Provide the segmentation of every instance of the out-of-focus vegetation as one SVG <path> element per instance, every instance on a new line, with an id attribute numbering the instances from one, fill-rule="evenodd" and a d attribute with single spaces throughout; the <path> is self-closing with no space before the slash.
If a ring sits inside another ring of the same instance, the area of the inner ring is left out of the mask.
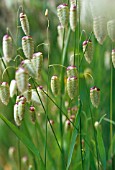
<path id="1" fill-rule="evenodd" d="M 112 170 L 112 166 L 115 167 L 112 163 L 112 159 L 114 165 L 115 150 L 113 144 L 113 155 L 109 157 L 111 141 L 110 136 L 110 109 L 111 105 L 110 100 L 112 103 L 113 122 L 113 127 L 114 145 L 115 143 L 114 135 L 115 129 L 115 89 L 114 91 L 115 83 L 115 70 L 113 67 L 112 82 L 112 91 L 111 88 L 111 52 L 115 45 L 108 36 L 107 36 L 102 46 L 98 43 L 93 32 L 91 38 L 93 46 L 93 59 L 90 65 L 85 61 L 84 56 L 79 70 L 80 84 L 80 98 L 82 103 L 81 120 L 81 128 L 82 134 L 80 139 L 80 135 L 77 137 L 71 162 L 70 168 L 71 170 L 82 169 L 81 163 L 83 161 L 84 162 L 84 170 L 88 169 L 98 169 L 96 157 L 96 144 L 94 134 L 95 133 L 92 124 L 90 112 L 92 110 L 93 121 L 99 121 L 104 116 L 100 124 L 100 131 L 102 134 L 106 153 L 107 169 Z M 15 46 L 14 57 L 15 58 L 17 54 L 17 49 L 21 47 L 21 40 L 24 34 L 21 28 L 16 27 L 20 26 L 19 15 L 22 6 L 28 18 L 30 27 L 30 34 L 33 38 L 34 42 L 34 52 L 42 52 L 44 57 L 43 66 L 39 85 L 43 86 L 45 90 L 49 89 L 48 92 L 52 99 L 60 108 L 60 98 L 53 96 L 50 86 L 50 80 L 53 75 L 58 75 L 59 77 L 62 70 L 61 66 L 51 67 L 48 73 L 48 65 L 57 64 L 61 65 L 62 55 L 62 51 L 59 47 L 57 39 L 58 35 L 57 28 L 59 24 L 56 8 L 62 1 L 60 0 L 33 0 L 17 1 L 0 0 L 0 54 L 3 58 L 2 43 L 2 38 L 7 32 L 7 27 L 13 39 L 13 42 Z M 0 170 L 14 170 L 19 169 L 19 158 L 18 139 L 14 133 L 6 125 L 1 119 L 0 122 Z M 47 161 L 46 159 L 47 166 L 47 170 L 51 169 L 60 170 L 63 166 L 62 160 L 66 165 L 68 160 L 71 138 L 73 129 L 72 124 L 69 130 L 66 126 L 67 121 L 65 116 L 62 116 L 63 128 L 63 141 L 64 157 L 62 158 L 53 133 L 48 122 L 47 129 Z M 45 161 L 44 154 L 45 150 L 46 130 L 46 117 L 41 104 L 35 104 L 38 124 L 33 124 L 30 119 L 29 110 L 29 104 L 26 105 L 25 114 L 20 130 L 22 132 L 32 141 L 39 150 L 43 161 Z M 71 59 L 74 52 L 75 42 L 76 37 L 76 66 L 79 67 L 78 62 L 78 55 L 81 59 L 83 55 L 82 46 L 83 41 L 87 40 L 91 34 L 93 25 L 91 16 L 90 21 L 85 23 L 84 19 L 86 15 L 81 13 L 81 25 L 76 29 L 76 33 L 71 32 L 68 46 L 66 54 L 65 67 L 68 67 L 71 63 Z M 48 115 L 57 138 L 60 145 L 61 145 L 60 125 L 60 110 L 52 101 L 45 96 L 43 100 L 45 99 L 45 110 L 48 106 Z M 63 95 L 62 104 L 62 109 L 66 115 L 72 114 L 76 115 L 78 108 L 78 103 L 77 98 L 71 101 L 68 96 L 65 89 L 65 95 Z M 26 147 L 25 147 L 21 141 L 20 146 L 21 161 L 22 169 L 29 169 L 28 167 L 32 164 L 34 170 L 33 157 Z M 13 112 L 16 96 L 16 94 L 9 102 L 7 106 L 0 102 L 0 114 L 3 114 L 8 120 L 14 124 Z M 99 108 L 95 109 L 90 102 L 90 88 L 95 85 L 100 88 L 100 101 Z M 7 81 L 10 85 L 11 79 L 15 79 L 15 70 L 9 67 L 8 72 L 10 76 L 10 81 L 6 70 L 3 76 L 4 67 L 1 59 L 0 64 L 0 81 Z M 89 76 L 90 81 L 85 80 L 83 75 L 86 69 L 90 69 L 90 73 L 94 80 Z M 80 140 L 83 144 L 82 145 L 83 153 L 83 159 L 81 162 Z M 15 62 L 11 61 L 6 67 L 15 66 Z M 48 10 L 48 20 L 44 13 L 47 8 Z M 67 77 L 65 69 L 64 71 L 65 85 Z M 103 169 L 101 159 L 98 152 L 101 167 L 100 169 Z M 79 42 L 79 31 L 83 33 Z M 48 42 L 49 44 L 49 62 L 48 59 Z M 49 32 L 49 37 L 47 40 L 47 28 Z M 63 4 L 68 2 L 67 0 L 63 0 Z M 17 63 L 20 64 L 20 59 L 17 59 Z M 21 50 L 21 56 L 25 57 Z M 82 2 L 81 7 L 83 13 L 84 8 L 82 8 Z M 13 152 L 13 156 L 8 152 Z M 112 101 L 110 99 L 112 92 Z M 35 89 L 34 85 L 31 87 Z M 48 21 L 49 19 L 49 28 L 48 25 Z"/>

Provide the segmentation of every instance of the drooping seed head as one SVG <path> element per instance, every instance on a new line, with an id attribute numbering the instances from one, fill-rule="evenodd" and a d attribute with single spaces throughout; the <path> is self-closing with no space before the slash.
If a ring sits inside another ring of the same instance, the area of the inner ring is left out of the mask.
<path id="1" fill-rule="evenodd" d="M 83 51 L 86 61 L 90 64 L 93 58 L 93 48 L 92 41 L 90 40 L 85 40 L 82 45 L 83 47 Z"/>
<path id="2" fill-rule="evenodd" d="M 77 24 L 77 7 L 72 5 L 70 8 L 70 17 L 69 18 L 71 30 L 75 32 L 75 31 Z"/>
<path id="3" fill-rule="evenodd" d="M 20 20 L 22 29 L 25 34 L 25 35 L 29 35 L 30 30 L 29 29 L 29 24 L 28 19 L 26 15 L 27 14 L 21 13 L 20 14 Z"/>
<path id="4" fill-rule="evenodd" d="M 12 80 L 10 83 L 10 97 L 13 97 L 17 92 L 17 85 L 16 80 Z"/>
<path id="5" fill-rule="evenodd" d="M 55 96 L 58 95 L 59 91 L 59 80 L 58 76 L 55 75 L 51 77 L 51 88 L 52 92 Z"/>
<path id="6" fill-rule="evenodd" d="M 90 89 L 90 97 L 92 104 L 94 107 L 98 108 L 100 101 L 100 89 L 95 86 L 91 88 Z"/>
<path id="7" fill-rule="evenodd" d="M 12 60 L 13 56 L 13 44 L 12 37 L 9 35 L 7 34 L 3 36 L 3 45 L 2 43 L 3 47 L 3 53 L 5 61 L 8 62 Z"/>
<path id="8" fill-rule="evenodd" d="M 68 5 L 66 4 L 60 4 L 57 8 L 57 15 L 62 26 L 65 28 L 69 25 L 68 24 L 69 12 Z"/>
<path id="9" fill-rule="evenodd" d="M 15 78 L 17 83 L 18 90 L 23 93 L 24 92 L 27 90 L 28 86 L 28 75 L 25 69 L 20 67 L 16 72 Z"/>
<path id="10" fill-rule="evenodd" d="M 67 77 L 77 76 L 77 70 L 76 66 L 68 66 L 67 69 Z"/>
<path id="11" fill-rule="evenodd" d="M 77 89 L 78 91 L 77 85 L 78 87 L 77 77 L 75 76 L 71 76 L 73 77 L 68 77 L 67 80 L 67 90 L 68 94 L 71 99 L 75 98 L 77 95 Z"/>
<path id="12" fill-rule="evenodd" d="M 30 110 L 29 108 L 30 112 L 31 120 L 34 124 L 36 120 L 35 107 L 34 106 L 30 106 Z"/>
<path id="13" fill-rule="evenodd" d="M 31 59 L 34 52 L 34 44 L 33 40 L 31 36 L 26 36 L 22 37 L 22 47 L 24 54 L 26 58 Z"/>
<path id="14" fill-rule="evenodd" d="M 7 105 L 9 103 L 10 95 L 10 91 L 9 86 L 7 82 L 2 82 L 0 86 L 0 99 L 3 104 Z"/>
<path id="15" fill-rule="evenodd" d="M 115 69 L 115 49 L 113 49 L 112 52 L 112 62 Z"/>

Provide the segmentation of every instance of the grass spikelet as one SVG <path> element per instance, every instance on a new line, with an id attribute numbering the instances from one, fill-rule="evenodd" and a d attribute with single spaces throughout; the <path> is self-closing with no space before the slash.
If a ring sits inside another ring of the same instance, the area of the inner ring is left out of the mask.
<path id="1" fill-rule="evenodd" d="M 0 86 L 0 98 L 3 104 L 7 105 L 9 101 L 10 96 L 10 92 L 8 83 L 6 82 L 2 82 Z"/>
<path id="2" fill-rule="evenodd" d="M 107 22 L 107 28 L 108 34 L 112 41 L 115 42 L 115 20 L 111 20 Z"/>
<path id="3" fill-rule="evenodd" d="M 107 30 L 106 21 L 105 17 L 99 16 L 94 18 L 93 19 L 93 26 L 94 34 L 98 42 L 102 45 L 106 38 L 107 34 Z"/>
<path id="4" fill-rule="evenodd" d="M 41 73 L 42 66 L 43 62 L 43 54 L 40 52 L 36 52 L 38 53 L 34 53 L 31 61 L 33 65 L 35 72 L 37 80 L 38 79 Z"/>
<path id="5" fill-rule="evenodd" d="M 22 68 L 20 67 L 16 72 L 15 78 L 17 83 L 18 90 L 22 93 L 26 91 L 28 87 L 28 75 L 24 68 Z"/>
<path id="6" fill-rule="evenodd" d="M 83 42 L 83 50 L 86 61 L 90 64 L 93 58 L 93 51 L 92 42 L 90 39 L 89 41 L 87 40 Z"/>
<path id="7" fill-rule="evenodd" d="M 12 80 L 10 83 L 10 96 L 11 98 L 16 94 L 17 90 L 17 85 L 16 80 Z"/>
<path id="8" fill-rule="evenodd" d="M 4 34 L 3 41 L 3 45 L 2 43 L 3 47 L 3 53 L 4 57 L 7 62 L 11 61 L 13 57 L 13 46 L 12 37 L 10 35 L 6 34 L 5 36 Z"/>
<path id="9" fill-rule="evenodd" d="M 75 32 L 77 21 L 77 10 L 76 6 L 73 6 L 73 4 L 70 8 L 70 24 L 71 30 Z"/>
<path id="10" fill-rule="evenodd" d="M 60 4 L 57 8 L 57 15 L 61 24 L 64 28 L 67 28 L 68 24 L 69 16 L 69 9 L 67 4 Z"/>
<path id="11" fill-rule="evenodd" d="M 112 62 L 115 69 L 115 49 L 113 49 L 112 52 Z"/>
<path id="12" fill-rule="evenodd" d="M 31 77 L 35 77 L 36 75 L 35 68 L 34 68 L 32 63 L 29 59 L 25 59 L 27 60 L 23 60 L 21 63 L 21 66 L 25 68 L 25 69 Z"/>
<path id="13" fill-rule="evenodd" d="M 18 104 L 17 102 L 14 106 L 14 120 L 17 126 L 20 126 L 21 124 L 21 122 L 19 118 L 18 111 Z"/>
<path id="14" fill-rule="evenodd" d="M 34 124 L 36 120 L 35 107 L 34 106 L 30 106 L 30 110 L 29 108 L 30 112 L 31 120 Z"/>
<path id="15" fill-rule="evenodd" d="M 67 77 L 77 76 L 77 70 L 76 66 L 68 66 L 67 69 Z"/>
<path id="16" fill-rule="evenodd" d="M 24 54 L 26 58 L 31 59 L 34 52 L 34 44 L 33 40 L 31 36 L 24 36 L 22 39 L 22 47 Z"/>
<path id="17" fill-rule="evenodd" d="M 20 20 L 22 29 L 25 34 L 25 35 L 29 35 L 30 32 L 28 19 L 26 14 L 22 13 L 20 13 Z"/>
<path id="18" fill-rule="evenodd" d="M 74 99 L 77 95 L 77 89 L 78 91 L 77 84 L 77 78 L 78 77 L 75 76 L 67 78 L 67 91 L 70 98 L 70 99 Z"/>
<path id="19" fill-rule="evenodd" d="M 95 86 L 91 88 L 90 89 L 90 96 L 91 102 L 94 107 L 98 108 L 100 101 L 100 89 Z"/>
<path id="20" fill-rule="evenodd" d="M 52 92 L 54 95 L 54 96 L 58 95 L 59 91 L 59 80 L 58 76 L 54 75 L 56 76 L 52 76 L 51 79 L 51 88 Z"/>

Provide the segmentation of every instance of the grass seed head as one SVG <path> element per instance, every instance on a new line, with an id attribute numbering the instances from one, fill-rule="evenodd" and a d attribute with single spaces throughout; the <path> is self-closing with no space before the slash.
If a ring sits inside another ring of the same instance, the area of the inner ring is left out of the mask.
<path id="1" fill-rule="evenodd" d="M 76 66 L 68 66 L 67 69 L 67 77 L 77 76 L 78 75 Z"/>
<path id="2" fill-rule="evenodd" d="M 10 91 L 9 86 L 7 82 L 2 82 L 0 86 L 0 98 L 2 103 L 6 105 L 9 103 L 10 95 Z"/>
<path id="3" fill-rule="evenodd" d="M 29 108 L 30 112 L 31 120 L 34 124 L 36 120 L 35 107 L 34 106 L 30 106 L 30 110 Z"/>
<path id="4" fill-rule="evenodd" d="M 60 4 L 57 8 L 57 15 L 62 26 L 65 28 L 68 26 L 69 14 L 69 9 L 67 4 Z"/>
<path id="5" fill-rule="evenodd" d="M 107 28 L 106 23 L 107 25 L 105 17 L 99 16 L 94 18 L 93 19 L 93 26 L 94 34 L 96 38 L 100 45 L 101 44 L 102 45 L 106 38 L 107 34 Z"/>
<path id="6" fill-rule="evenodd" d="M 70 98 L 70 99 L 74 99 L 77 95 L 78 87 L 77 77 L 75 76 L 67 78 L 67 91 Z"/>
<path id="7" fill-rule="evenodd" d="M 5 36 L 4 34 L 3 41 L 3 45 L 2 43 L 3 47 L 3 54 L 6 61 L 7 62 L 11 61 L 13 57 L 13 46 L 12 37 L 10 35 L 6 34 Z"/>
<path id="8" fill-rule="evenodd" d="M 28 88 L 28 78 L 29 78 L 27 73 L 25 69 L 20 67 L 16 72 L 15 77 L 17 84 L 18 89 L 21 93 L 25 92 Z"/>
<path id="9" fill-rule="evenodd" d="M 10 97 L 12 98 L 17 92 L 17 85 L 16 80 L 11 80 L 10 85 Z"/>
<path id="10" fill-rule="evenodd" d="M 115 49 L 113 49 L 112 52 L 112 62 L 115 69 Z"/>
<path id="11" fill-rule="evenodd" d="M 24 54 L 26 58 L 31 59 L 34 52 L 34 44 L 33 40 L 31 36 L 24 36 L 22 39 L 22 47 Z"/>
<path id="12" fill-rule="evenodd" d="M 83 45 L 83 51 L 86 61 L 90 64 L 93 58 L 93 50 L 92 41 L 90 40 L 86 40 L 85 42 L 84 40 L 82 47 Z"/>
<path id="13" fill-rule="evenodd" d="M 115 20 L 111 20 L 107 22 L 107 28 L 108 34 L 112 41 L 115 42 Z"/>
<path id="14" fill-rule="evenodd" d="M 98 108 L 100 101 L 100 89 L 95 86 L 91 88 L 90 89 L 90 96 L 91 102 L 94 107 Z"/>
<path id="15" fill-rule="evenodd" d="M 77 7 L 75 6 L 71 6 L 70 9 L 70 13 L 69 18 L 71 30 L 75 32 L 75 31 L 77 24 Z"/>
<path id="16" fill-rule="evenodd" d="M 21 13 L 20 14 L 20 20 L 22 29 L 25 34 L 25 35 L 29 35 L 30 32 L 28 19 L 26 15 L 27 14 Z"/>
<path id="17" fill-rule="evenodd" d="M 58 95 L 59 91 L 59 80 L 58 76 L 54 75 L 56 76 L 52 76 L 51 79 L 51 88 L 52 92 L 54 95 L 54 96 Z"/>

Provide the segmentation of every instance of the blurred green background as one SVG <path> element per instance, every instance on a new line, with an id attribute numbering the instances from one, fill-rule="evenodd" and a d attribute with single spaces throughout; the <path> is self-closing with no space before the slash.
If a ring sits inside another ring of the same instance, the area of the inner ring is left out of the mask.
<path id="1" fill-rule="evenodd" d="M 18 13 L 19 8 L 23 3 L 24 10 L 28 17 L 29 22 L 30 26 L 30 33 L 34 40 L 35 52 L 40 51 L 42 52 L 44 57 L 44 61 L 42 73 L 43 75 L 42 84 L 45 88 L 47 84 L 47 46 L 42 45 L 37 48 L 37 44 L 38 45 L 42 43 L 47 43 L 47 20 L 44 14 L 47 7 L 49 11 L 48 17 L 49 19 L 49 27 L 50 57 L 49 64 L 61 63 L 61 51 L 58 46 L 57 39 L 57 27 L 59 23 L 56 12 L 56 7 L 63 1 L 59 0 L 29 0 L 21 1 L 5 0 L 0 0 L 0 51 L 2 55 L 2 37 L 6 32 L 7 26 L 12 35 L 15 43 L 16 42 L 17 26 L 17 22 L 19 26 L 20 25 Z M 112 46 L 111 40 L 108 35 L 103 45 L 99 45 L 93 34 L 91 38 L 94 45 L 93 49 L 94 51 L 93 60 L 90 65 L 83 59 L 82 65 L 80 71 L 82 74 L 86 68 L 90 68 L 92 71 L 92 75 L 94 79 L 94 85 L 98 86 L 101 91 L 101 95 L 100 106 L 98 110 L 92 108 L 95 121 L 100 119 L 104 113 L 109 120 L 110 106 L 110 61 Z M 9 147 L 13 146 L 17 148 L 17 138 L 5 124 L 0 119 L 0 170 L 11 170 L 11 164 L 15 164 L 17 162 L 17 151 L 15 161 L 11 160 L 8 154 Z M 54 160 L 54 168 L 56 164 L 56 169 L 60 169 L 60 162 L 57 158 L 59 155 L 59 151 L 57 147 L 53 135 L 49 129 L 48 139 L 48 143 L 51 156 L 53 160 L 52 162 L 49 153 L 48 156 L 48 160 L 50 160 L 48 163 L 48 169 L 53 169 L 52 163 Z M 81 79 L 80 88 L 81 93 L 81 97 L 83 104 L 83 111 L 85 111 L 87 118 L 90 117 L 88 103 L 88 97 L 86 89 L 84 79 Z M 10 100 L 8 106 L 4 106 L 0 101 L 0 112 L 7 117 L 10 121 L 14 123 L 13 116 L 13 107 L 16 95 L 14 98 Z M 42 155 L 44 155 L 44 141 L 43 141 L 45 134 L 45 123 L 43 114 L 41 113 L 39 120 L 40 127 L 43 138 L 42 140 L 40 135 L 39 137 L 39 142 L 38 147 Z M 110 143 L 109 136 L 110 136 L 109 129 L 109 122 L 103 120 L 101 126 L 102 124 L 102 130 L 107 155 Z M 54 106 L 51 110 L 50 118 L 54 120 L 54 130 L 59 138 L 59 131 L 58 118 L 57 114 L 58 110 Z M 71 35 L 67 55 L 66 66 L 70 65 L 69 64 L 70 57 L 73 52 L 74 48 L 74 33 L 71 33 Z M 35 134 L 33 134 L 35 128 L 29 119 L 29 117 L 26 113 L 26 123 L 35 143 L 37 143 Z M 115 120 L 115 89 L 114 91 L 115 83 L 115 69 L 113 69 L 113 120 Z M 92 30 L 92 24 L 87 26 L 87 23 L 82 23 L 83 26 L 86 25 L 86 34 L 88 38 Z M 27 149 L 21 143 L 21 156 L 29 155 Z M 18 37 L 18 47 L 22 46 L 21 45 L 21 39 L 24 35 L 20 27 Z M 15 75 L 14 70 L 9 69 L 10 78 L 14 79 Z M 80 53 L 82 57 L 82 43 L 86 38 L 84 35 L 81 40 L 80 47 Z M 0 81 L 2 81 L 2 72 L 3 70 L 1 62 L 0 77 Z M 4 81 L 9 81 L 6 72 L 4 75 Z M 55 73 L 52 68 L 50 72 L 50 77 Z M 60 68 L 56 68 L 56 73 L 60 72 Z M 89 90 L 92 84 L 88 84 L 88 88 Z M 75 170 L 74 163 L 71 169 Z M 78 31 L 76 35 L 76 41 L 78 38 Z M 67 112 L 67 108 L 65 106 L 64 111 Z M 22 125 L 21 129 L 26 128 Z M 112 130 L 115 131 L 114 125 Z M 13 65 L 12 61 L 9 65 Z M 28 113 L 28 105 L 26 110 Z M 84 29 L 81 25 L 81 30 Z M 14 56 L 15 58 L 16 54 L 15 52 Z M 41 111 L 38 109 L 38 113 Z M 32 160 L 30 157 L 30 163 Z M 63 2 L 67 2 L 66 0 Z M 78 40 L 77 44 L 78 47 Z M 84 125 L 84 119 L 83 122 Z"/>

